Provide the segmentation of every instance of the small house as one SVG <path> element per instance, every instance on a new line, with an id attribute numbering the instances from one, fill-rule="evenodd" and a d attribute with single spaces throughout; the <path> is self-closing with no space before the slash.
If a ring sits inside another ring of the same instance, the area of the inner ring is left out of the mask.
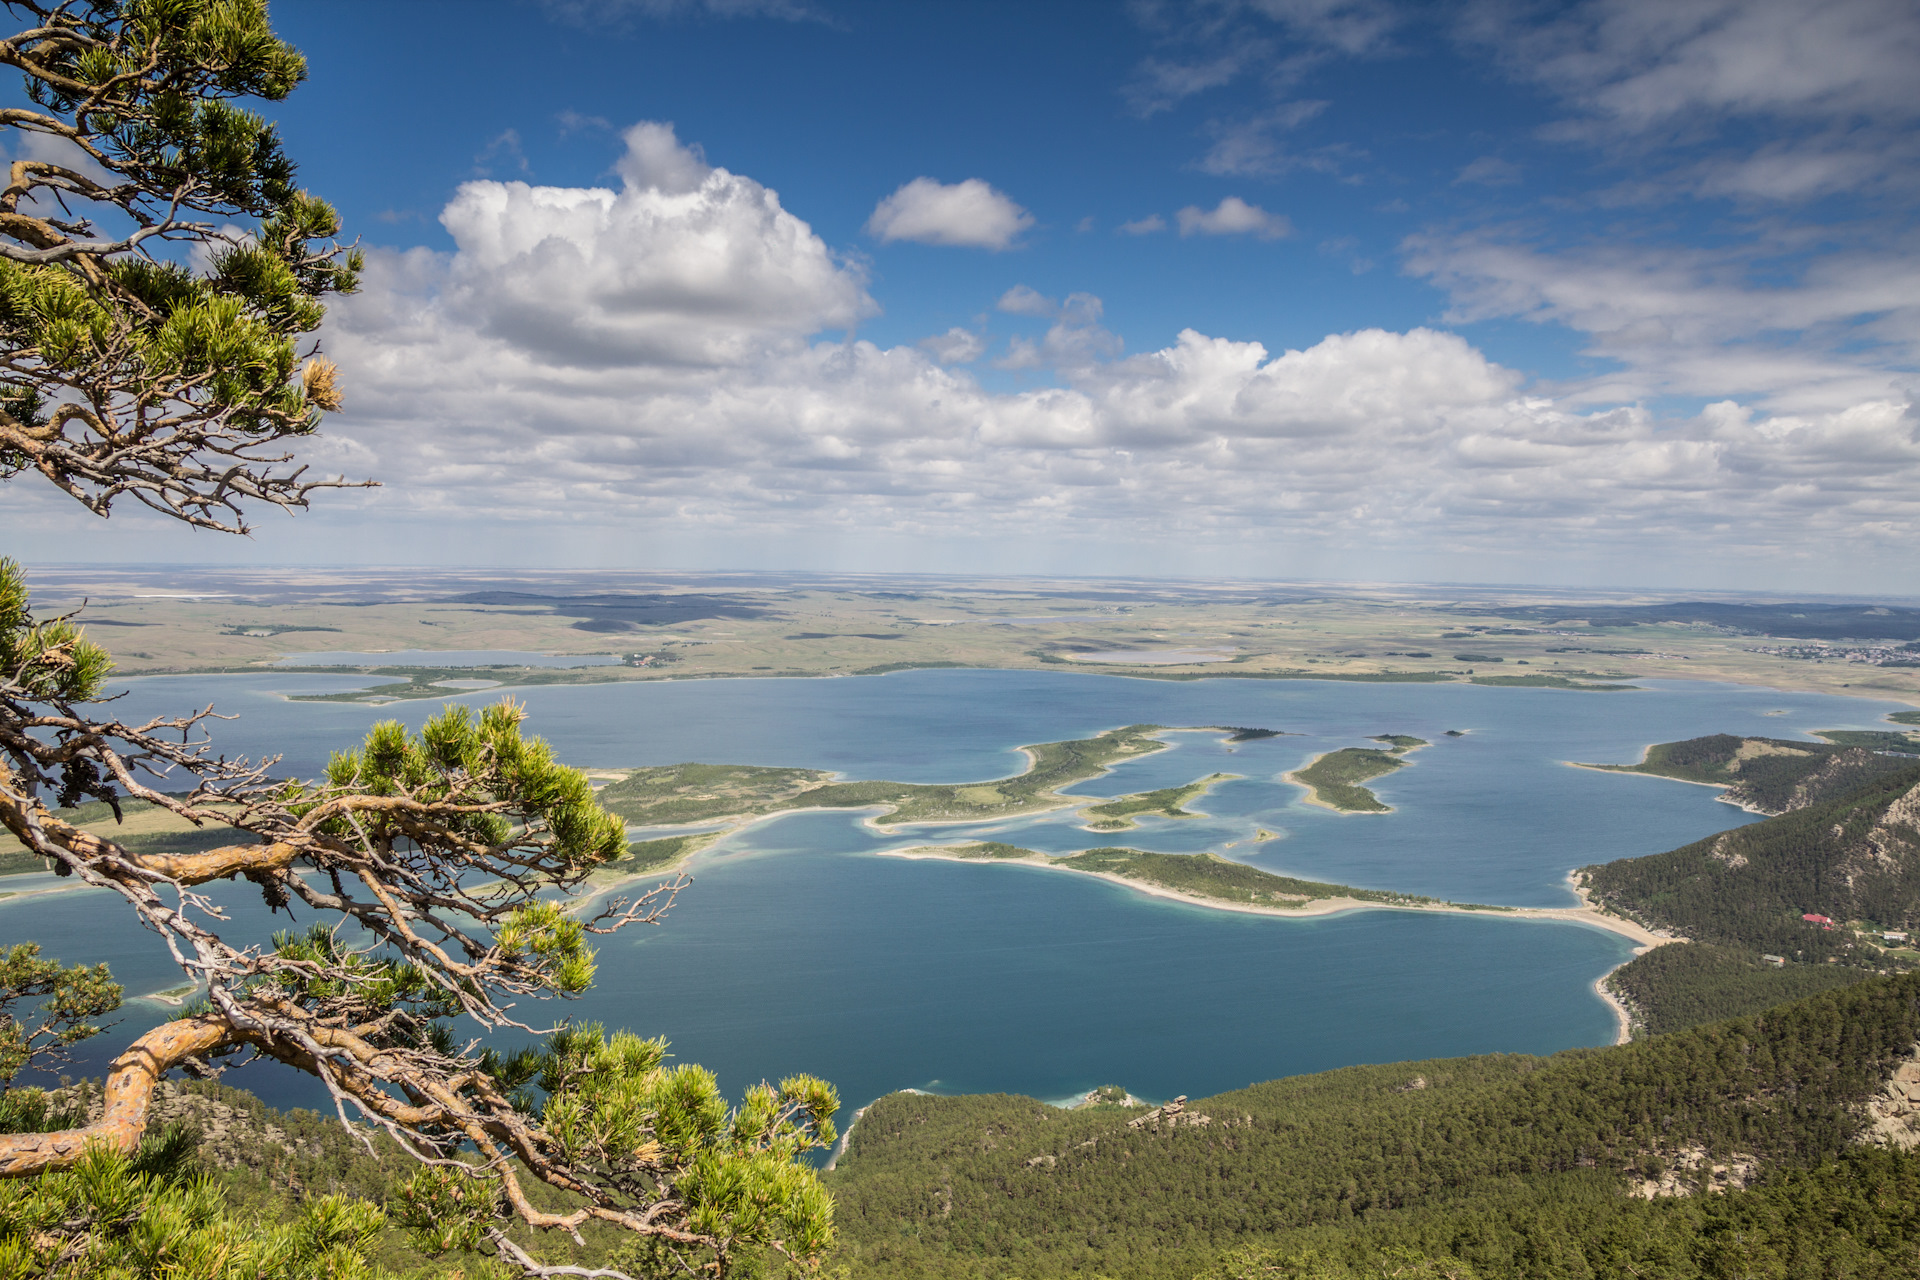
<path id="1" fill-rule="evenodd" d="M 1783 967 L 1787 961 L 1783 956 L 1768 954 L 1763 954 L 1761 958 L 1764 962 L 1772 965 L 1776 967 Z"/>
<path id="2" fill-rule="evenodd" d="M 1829 928 L 1832 922 L 1830 918 L 1820 914 L 1812 913 L 1806 913 L 1802 915 L 1803 921 L 1818 924 Z"/>
<path id="3" fill-rule="evenodd" d="M 1904 931 L 1889 931 L 1882 934 L 1883 941 L 1889 944 L 1904 945 L 1909 941 L 1909 933 Z"/>

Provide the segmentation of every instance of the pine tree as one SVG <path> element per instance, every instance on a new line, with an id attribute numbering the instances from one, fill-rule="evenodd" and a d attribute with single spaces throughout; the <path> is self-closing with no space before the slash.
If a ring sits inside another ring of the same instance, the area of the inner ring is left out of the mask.
<path id="1" fill-rule="evenodd" d="M 450 1020 L 531 1031 L 506 1011 L 513 1002 L 581 993 L 594 977 L 591 936 L 662 917 L 684 881 L 583 913 L 555 904 L 626 850 L 624 827 L 503 701 L 477 714 L 454 706 L 415 733 L 385 722 L 312 781 L 274 780 L 263 765 L 213 755 L 204 712 L 131 725 L 111 718 L 99 702 L 112 661 L 70 618 L 35 619 L 20 566 L 0 560 L 0 823 L 59 872 L 111 893 L 163 939 L 206 999 L 139 1039 L 111 1065 L 101 1116 L 60 1129 L 0 1134 L 0 1178 L 38 1179 L 31 1192 L 7 1191 L 5 1213 L 61 1213 L 87 1187 L 225 1232 L 194 1193 L 135 1168 L 153 1089 L 165 1072 L 265 1056 L 315 1075 L 341 1115 L 376 1125 L 422 1162 L 394 1209 L 424 1249 L 473 1249 L 534 1274 L 549 1274 L 509 1232 L 515 1224 L 573 1233 L 590 1220 L 633 1232 L 642 1265 L 724 1274 L 743 1249 L 766 1246 L 810 1266 L 831 1242 L 831 1204 L 802 1155 L 834 1140 L 832 1088 L 806 1076 L 756 1088 L 734 1107 L 700 1067 L 663 1065 L 665 1042 L 580 1026 L 513 1056 L 453 1042 Z M 31 25 L 0 42 L 0 61 L 23 72 L 30 107 L 0 112 L 24 148 L 0 200 L 0 477 L 37 475 L 103 518 L 123 496 L 194 527 L 239 534 L 258 507 L 297 508 L 345 479 L 311 479 L 288 450 L 343 405 L 336 371 L 312 342 L 328 296 L 353 290 L 362 263 L 330 206 L 300 189 L 273 126 L 242 103 L 283 99 L 307 74 L 300 54 L 273 34 L 263 0 L 20 0 L 7 6 Z M 16 949 L 0 973 L 0 1080 L 88 1033 L 119 996 L 105 972 L 65 970 Z M 64 821 L 57 807 L 132 797 L 233 833 L 233 843 L 195 853 L 137 854 Z M 214 884 L 244 880 L 273 907 L 297 902 L 324 922 L 262 948 L 224 937 Z M 300 1228 L 349 1252 L 371 1220 L 343 1208 L 338 1222 Z M 0 1255 L 33 1274 L 40 1243 L 0 1235 Z M 563 1209 L 536 1208 L 529 1182 L 558 1189 Z"/>

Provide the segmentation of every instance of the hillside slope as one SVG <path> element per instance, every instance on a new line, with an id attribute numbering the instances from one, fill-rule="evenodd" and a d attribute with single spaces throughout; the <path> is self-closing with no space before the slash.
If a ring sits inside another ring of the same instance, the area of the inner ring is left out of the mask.
<path id="1" fill-rule="evenodd" d="M 1723 1199 L 1744 1203 L 1844 1155 L 1864 1127 L 1864 1107 L 1920 1038 L 1920 974 L 1866 982 L 1763 1014 L 1621 1046 L 1541 1058 L 1507 1055 L 1346 1069 L 1274 1082 L 1154 1112 L 1105 1107 L 1066 1113 L 1010 1095 L 945 1098 L 891 1094 L 866 1111 L 830 1184 L 837 1198 L 843 1261 L 855 1276 L 1190 1276 L 1248 1245 L 1334 1249 L 1408 1243 L 1470 1260 L 1483 1276 L 1700 1275 L 1656 1266 L 1650 1253 L 1693 1256 L 1703 1213 L 1630 1200 L 1627 1187 L 1728 1188 L 1757 1177 L 1768 1186 Z M 1920 1185 L 1911 1157 L 1894 1155 L 1818 1175 L 1848 1186 Z M 1592 1231 L 1634 1212 L 1652 1216 L 1631 1231 L 1640 1270 L 1592 1265 L 1619 1241 Z M 1920 1222 L 1911 1206 L 1887 1216 L 1895 1261 L 1915 1263 Z M 1849 1275 L 1913 1274 L 1864 1266 Z M 1540 1249 L 1555 1251 L 1559 1264 L 1540 1266 Z"/>
<path id="2" fill-rule="evenodd" d="M 1865 953 L 1850 931 L 1801 919 L 1809 914 L 1903 931 L 1920 919 L 1920 764 L 1908 763 L 1846 794 L 1661 854 L 1582 868 L 1577 874 L 1594 901 L 1656 926 L 1672 929 L 1690 938 L 1816 961 L 1832 958 L 1877 963 L 1877 953 Z"/>
<path id="3" fill-rule="evenodd" d="M 1878 776 L 1897 773 L 1915 763 L 1910 756 L 1881 754 L 1852 739 L 1865 739 L 1878 747 L 1895 746 L 1920 752 L 1901 735 L 1835 732 L 1833 742 L 1812 742 L 1720 734 L 1650 746 L 1641 762 L 1634 765 L 1589 764 L 1581 767 L 1640 774 L 1726 787 L 1721 799 L 1761 814 L 1777 815 L 1845 796 Z"/>

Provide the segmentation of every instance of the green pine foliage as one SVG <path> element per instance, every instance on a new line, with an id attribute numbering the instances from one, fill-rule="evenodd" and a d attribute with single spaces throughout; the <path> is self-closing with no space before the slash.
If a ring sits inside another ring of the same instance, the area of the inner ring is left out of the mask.
<path id="1" fill-rule="evenodd" d="M 838 1203 L 839 1259 L 855 1276 L 1188 1277 L 1214 1266 L 1223 1275 L 1376 1275 L 1391 1248 L 1464 1262 L 1479 1277 L 1658 1275 L 1913 1275 L 1915 1157 L 1850 1149 L 1862 1102 L 1920 1037 L 1920 975 L 1875 979 L 1776 1010 L 1609 1049 L 1573 1051 L 1548 1058 L 1508 1055 L 1353 1068 L 1274 1082 L 1186 1104 L 1187 1123 L 1129 1125 L 1127 1111 L 1058 1111 L 1024 1097 L 889 1095 L 867 1109 L 828 1183 Z M 1627 1198 L 1626 1177 L 1660 1175 L 1696 1149 L 1711 1163 L 1750 1157 L 1767 1173 L 1759 1189 L 1650 1205 Z M 1318 1250 L 1325 1271 L 1280 1269 L 1282 1259 Z M 1859 1266 L 1857 1271 L 1786 1270 L 1826 1256 Z M 1242 1253 L 1237 1273 L 1229 1255 L 1252 1246 L 1273 1246 L 1272 1269 Z"/>
<path id="2" fill-rule="evenodd" d="M 111 979 L 107 964 L 68 967 L 40 958 L 38 943 L 20 943 L 0 950 L 0 1089 L 11 1083 L 18 1074 L 37 1059 L 43 1064 L 62 1060 L 65 1049 L 102 1031 L 99 1020 L 121 1005 L 122 988 Z"/>
<path id="3" fill-rule="evenodd" d="M 1777 1005 L 1866 980 L 1871 974 L 1857 967 L 1835 964 L 1770 964 L 1757 950 L 1699 942 L 1681 946 L 1661 946 L 1644 953 L 1610 975 L 1607 983 L 1627 1001 L 1644 1033 L 1657 1035 L 1731 1017 L 1757 1013 Z"/>
<path id="4" fill-rule="evenodd" d="M 1880 746 L 1853 740 L 1859 736 L 1835 731 L 1830 742 L 1810 742 L 1719 734 L 1648 747 L 1643 761 L 1635 765 L 1589 765 L 1585 767 L 1617 772 L 1630 772 L 1726 787 L 1725 799 L 1769 816 L 1844 796 L 1878 776 L 1899 772 L 1912 761 L 1878 753 Z"/>
<path id="5" fill-rule="evenodd" d="M 1580 869 L 1592 898 L 1604 905 L 1695 939 L 1818 962 L 1834 957 L 1846 962 L 1881 964 L 1878 953 L 1862 951 L 1850 931 L 1802 921 L 1804 913 L 1904 930 L 1920 918 L 1920 828 L 1886 819 L 1891 806 L 1920 785 L 1920 766 L 1906 762 L 1840 798 L 1805 807 L 1661 854 Z"/>
<path id="6" fill-rule="evenodd" d="M 375 1204 L 346 1196 L 324 1195 L 307 1199 L 286 1222 L 267 1225 L 251 1215 L 234 1212 L 222 1180 L 195 1166 L 193 1134 L 179 1126 L 147 1141 L 130 1157 L 96 1149 L 71 1169 L 28 1180 L 0 1180 L 0 1278 L 59 1277 L 63 1280 L 321 1280 L 380 1280 L 387 1273 L 369 1262 L 366 1255 L 387 1219 Z"/>
<path id="7" fill-rule="evenodd" d="M 1307 766 L 1288 775 L 1290 780 L 1309 787 L 1315 800 L 1336 809 L 1348 812 L 1389 812 L 1390 807 L 1381 802 L 1373 792 L 1360 784 L 1403 767 L 1404 763 L 1395 752 L 1371 748 L 1344 748 L 1321 755 Z"/>

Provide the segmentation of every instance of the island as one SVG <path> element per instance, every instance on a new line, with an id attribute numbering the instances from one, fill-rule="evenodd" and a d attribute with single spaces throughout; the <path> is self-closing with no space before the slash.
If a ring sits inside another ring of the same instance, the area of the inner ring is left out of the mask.
<path id="1" fill-rule="evenodd" d="M 1344 748 L 1322 754 L 1303 767 L 1283 775 L 1283 780 L 1308 788 L 1307 803 L 1345 813 L 1385 813 L 1393 811 L 1369 789 L 1360 784 L 1403 767 L 1406 762 L 1400 757 L 1431 744 L 1425 740 L 1406 735 L 1376 735 L 1369 740 L 1389 744 L 1384 748 Z"/>
<path id="2" fill-rule="evenodd" d="M 1136 816 L 1143 814 L 1155 814 L 1174 819 L 1189 819 L 1206 815 L 1187 810 L 1184 806 L 1205 793 L 1218 782 L 1236 780 L 1244 775 L 1215 773 L 1184 786 L 1161 789 L 1124 796 L 1086 809 L 1083 814 L 1092 820 L 1087 825 L 1092 831 L 1113 831 L 1131 829 L 1137 826 Z"/>
<path id="3" fill-rule="evenodd" d="M 837 781 L 824 770 L 693 764 L 633 769 L 598 792 L 602 805 L 636 826 L 663 826 L 728 821 L 737 823 L 794 810 L 882 808 L 887 812 L 870 820 L 878 827 L 921 822 L 949 823 L 1001 819 L 1088 803 L 1090 798 L 1059 795 L 1061 788 L 1105 774 L 1113 764 L 1169 748 L 1157 735 L 1173 731 L 1163 726 L 1142 724 L 1111 730 L 1091 738 L 1022 746 L 1030 767 L 1010 778 L 958 784 L 916 784 L 885 781 Z M 1158 791 L 1097 803 L 1132 806 L 1127 813 L 1164 811 L 1169 807 Z"/>

